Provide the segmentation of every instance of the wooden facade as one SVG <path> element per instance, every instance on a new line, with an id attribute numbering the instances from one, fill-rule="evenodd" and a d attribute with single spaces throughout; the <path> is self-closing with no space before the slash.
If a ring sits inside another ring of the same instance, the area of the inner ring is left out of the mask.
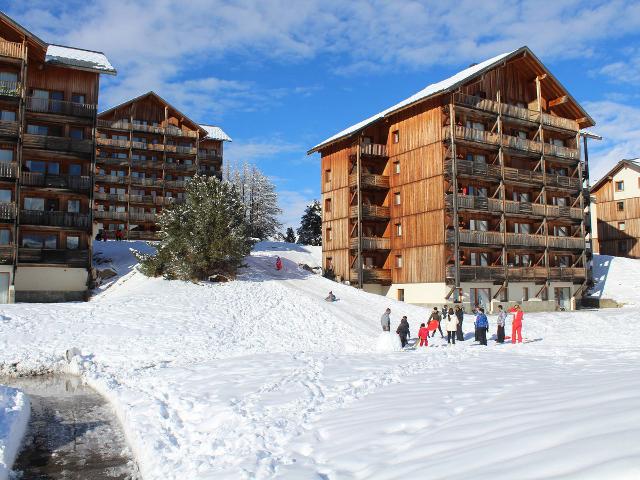
<path id="1" fill-rule="evenodd" d="M 310 150 L 322 153 L 323 263 L 340 278 L 385 294 L 397 286 L 399 299 L 404 295 L 404 285 L 445 285 L 440 301 L 471 301 L 476 286 L 488 289 L 492 298 L 511 300 L 509 285 L 521 284 L 526 291 L 519 300 L 546 300 L 553 295 L 552 288 L 569 289 L 573 297 L 579 297 L 589 282 L 590 241 L 588 172 L 580 152 L 580 128 L 591 126 L 594 122 L 526 47 L 471 73 L 450 87 L 386 111 L 382 116 Z"/>

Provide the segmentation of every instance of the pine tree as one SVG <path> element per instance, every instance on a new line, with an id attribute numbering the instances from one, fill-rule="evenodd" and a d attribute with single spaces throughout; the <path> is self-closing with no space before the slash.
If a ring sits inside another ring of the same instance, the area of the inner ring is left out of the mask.
<path id="1" fill-rule="evenodd" d="M 286 231 L 286 234 L 284 238 L 284 241 L 290 243 L 296 243 L 296 236 L 292 227 L 288 227 Z"/>
<path id="2" fill-rule="evenodd" d="M 182 204 L 176 204 L 164 210 L 158 220 L 161 240 L 155 255 L 138 255 L 141 265 L 141 271 L 150 276 L 164 276 L 171 279 L 202 280 L 216 274 L 233 277 L 245 258 L 250 252 L 252 246 L 244 216 L 244 207 L 235 187 L 214 177 L 206 177 L 197 175 L 186 185 L 186 201 Z"/>
<path id="3" fill-rule="evenodd" d="M 321 245 L 322 241 L 322 230 L 321 205 L 318 200 L 314 200 L 311 204 L 307 206 L 301 220 L 301 224 L 297 231 L 298 235 L 298 243 L 305 245 Z"/>

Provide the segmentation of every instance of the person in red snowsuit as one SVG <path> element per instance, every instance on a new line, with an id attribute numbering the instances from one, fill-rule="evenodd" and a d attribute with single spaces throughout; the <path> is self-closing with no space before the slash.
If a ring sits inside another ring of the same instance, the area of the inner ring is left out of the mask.
<path id="1" fill-rule="evenodd" d="M 509 312 L 513 314 L 512 329 L 511 341 L 515 344 L 516 342 L 516 334 L 518 338 L 518 343 L 522 343 L 522 322 L 524 313 L 521 308 L 519 304 L 516 304 Z"/>
<path id="2" fill-rule="evenodd" d="M 278 271 L 282 270 L 282 261 L 280 257 L 278 255 L 276 262 L 276 270 L 278 270 Z"/>
<path id="3" fill-rule="evenodd" d="M 428 346 L 428 342 L 429 332 L 428 328 L 425 325 L 425 323 L 422 323 L 418 332 L 418 336 L 420 340 L 420 346 Z"/>

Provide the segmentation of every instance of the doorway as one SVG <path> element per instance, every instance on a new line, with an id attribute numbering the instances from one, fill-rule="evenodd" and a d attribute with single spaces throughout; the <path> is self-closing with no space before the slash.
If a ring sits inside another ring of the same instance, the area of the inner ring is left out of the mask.
<path id="1" fill-rule="evenodd" d="M 564 311 L 567 311 L 571 309 L 571 298 L 570 287 L 555 287 L 555 293 L 556 301 L 559 308 Z"/>
<path id="2" fill-rule="evenodd" d="M 10 273 L 0 273 L 0 304 L 5 304 L 9 303 L 9 295 L 10 277 Z"/>

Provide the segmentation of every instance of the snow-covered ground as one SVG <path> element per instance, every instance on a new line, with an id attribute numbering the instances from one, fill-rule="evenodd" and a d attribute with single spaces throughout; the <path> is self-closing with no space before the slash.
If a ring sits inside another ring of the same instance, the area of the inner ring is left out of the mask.
<path id="1" fill-rule="evenodd" d="M 28 398 L 21 391 L 0 385 L 0 480 L 7 480 L 9 475 L 10 469 L 17 455 L 21 441 L 25 433 L 30 411 Z"/>
<path id="2" fill-rule="evenodd" d="M 525 315 L 524 334 L 532 343 L 474 346 L 471 315 L 466 317 L 464 330 L 471 339 L 450 347 L 438 337 L 426 349 L 379 353 L 379 317 L 387 306 L 392 310 L 392 332 L 403 314 L 408 316 L 413 336 L 428 310 L 369 294 L 327 280 L 299 268 L 297 264 L 319 265 L 318 249 L 267 242 L 257 245 L 240 279 L 224 284 L 201 284 L 145 278 L 135 270 L 128 250 L 134 242 L 107 242 L 119 279 L 87 303 L 45 305 L 23 304 L 0 306 L 0 375 L 62 370 L 79 373 L 113 403 L 145 479 L 224 478 L 358 479 L 433 478 L 638 478 L 640 474 L 640 335 L 639 308 Z M 605 295 L 630 304 L 640 287 L 637 262 L 617 268 L 618 259 L 611 259 L 604 288 Z M 69 366 L 61 356 L 72 346 L 83 351 Z M 284 259 L 284 269 L 276 273 L 274 266 L 277 254 Z M 330 289 L 339 297 L 335 304 L 323 301 Z"/>

